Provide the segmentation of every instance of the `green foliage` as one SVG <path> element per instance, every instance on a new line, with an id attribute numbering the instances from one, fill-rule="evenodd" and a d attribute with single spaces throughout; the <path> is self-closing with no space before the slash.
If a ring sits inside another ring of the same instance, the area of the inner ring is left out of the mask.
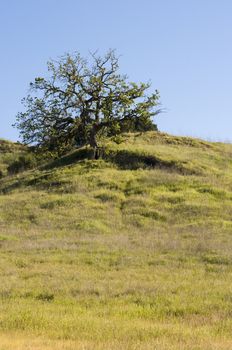
<path id="1" fill-rule="evenodd" d="M 129 82 L 126 76 L 119 74 L 119 63 L 114 51 L 110 50 L 104 57 L 100 57 L 96 53 L 91 55 L 92 63 L 84 59 L 78 54 L 66 54 L 57 61 L 52 61 L 48 63 L 49 78 L 36 78 L 34 82 L 30 84 L 32 93 L 23 100 L 26 111 L 18 114 L 15 125 L 19 130 L 24 143 L 34 144 L 43 152 L 47 152 L 59 157 L 74 147 L 89 144 L 94 148 L 98 147 L 98 137 L 116 135 L 123 132 L 157 130 L 153 119 L 160 111 L 157 107 L 159 103 L 159 94 L 157 90 L 149 95 L 148 90 L 151 84 Z"/>

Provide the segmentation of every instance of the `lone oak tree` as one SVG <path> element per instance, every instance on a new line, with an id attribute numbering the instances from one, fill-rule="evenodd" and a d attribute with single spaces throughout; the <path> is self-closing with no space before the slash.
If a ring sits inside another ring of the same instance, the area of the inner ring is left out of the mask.
<path id="1" fill-rule="evenodd" d="M 66 54 L 57 61 L 48 61 L 49 78 L 35 78 L 34 82 L 30 84 L 31 92 L 23 101 L 26 108 L 25 112 L 18 113 L 15 125 L 19 130 L 24 143 L 36 145 L 38 149 L 46 149 L 59 155 L 66 150 L 75 145 L 89 144 L 94 150 L 94 157 L 98 157 L 98 139 L 100 134 L 113 135 L 126 131 L 143 131 L 157 128 L 153 121 L 153 117 L 159 113 L 159 94 L 157 90 L 150 95 L 146 93 L 150 87 L 150 83 L 140 83 L 128 82 L 127 76 L 119 74 L 119 60 L 114 50 L 109 50 L 103 58 L 92 52 L 90 63 L 78 53 L 72 54 Z"/>

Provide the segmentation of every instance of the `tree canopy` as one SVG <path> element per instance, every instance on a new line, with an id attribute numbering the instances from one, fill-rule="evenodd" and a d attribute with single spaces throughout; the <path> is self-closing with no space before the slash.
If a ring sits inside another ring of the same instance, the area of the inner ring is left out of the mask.
<path id="1" fill-rule="evenodd" d="M 48 61 L 48 78 L 38 77 L 30 84 L 30 94 L 23 101 L 26 110 L 17 114 L 15 126 L 20 130 L 20 135 L 24 143 L 36 145 L 39 149 L 46 149 L 60 154 L 69 148 L 78 145 L 89 144 L 95 151 L 98 147 L 98 139 L 100 135 L 113 135 L 128 131 L 137 131 L 156 130 L 157 126 L 152 119 L 160 112 L 159 105 L 159 91 L 148 94 L 151 83 L 137 83 L 128 81 L 128 77 L 119 73 L 119 59 L 116 55 L 114 50 L 110 50 L 102 57 L 96 53 L 90 53 L 90 61 L 85 59 L 78 53 L 66 54 L 57 60 Z"/>

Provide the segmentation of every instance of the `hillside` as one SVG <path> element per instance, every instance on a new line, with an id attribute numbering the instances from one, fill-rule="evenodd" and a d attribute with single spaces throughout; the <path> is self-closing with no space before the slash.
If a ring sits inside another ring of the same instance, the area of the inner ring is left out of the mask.
<path id="1" fill-rule="evenodd" d="M 27 148 L 21 144 L 19 143 L 15 143 L 5 140 L 0 139 L 0 172 L 1 176 L 4 175 L 6 175 L 7 171 L 7 167 L 20 155 L 24 154 L 27 150 Z"/>
<path id="2" fill-rule="evenodd" d="M 0 142 L 0 167 L 4 175 L 0 180 L 0 271 L 1 275 L 0 294 L 0 350 L 99 349 L 205 349 L 232 349 L 231 325 L 232 291 L 232 144 L 212 143 L 196 139 L 172 136 L 156 132 L 148 132 L 143 134 L 128 134 L 108 140 L 103 153 L 103 159 L 95 160 L 88 159 L 90 153 L 89 149 L 76 150 L 61 159 L 12 176 L 6 176 L 6 169 L 13 160 L 26 151 L 23 146 L 4 141 Z"/>

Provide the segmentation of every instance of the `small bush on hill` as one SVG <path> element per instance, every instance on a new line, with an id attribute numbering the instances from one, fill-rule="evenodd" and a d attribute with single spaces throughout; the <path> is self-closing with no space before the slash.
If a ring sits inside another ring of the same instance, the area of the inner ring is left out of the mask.
<path id="1" fill-rule="evenodd" d="M 35 157 L 32 153 L 28 153 L 28 154 L 21 155 L 18 159 L 14 161 L 8 166 L 7 170 L 8 174 L 15 174 L 25 170 L 33 168 L 37 165 L 37 161 Z"/>

